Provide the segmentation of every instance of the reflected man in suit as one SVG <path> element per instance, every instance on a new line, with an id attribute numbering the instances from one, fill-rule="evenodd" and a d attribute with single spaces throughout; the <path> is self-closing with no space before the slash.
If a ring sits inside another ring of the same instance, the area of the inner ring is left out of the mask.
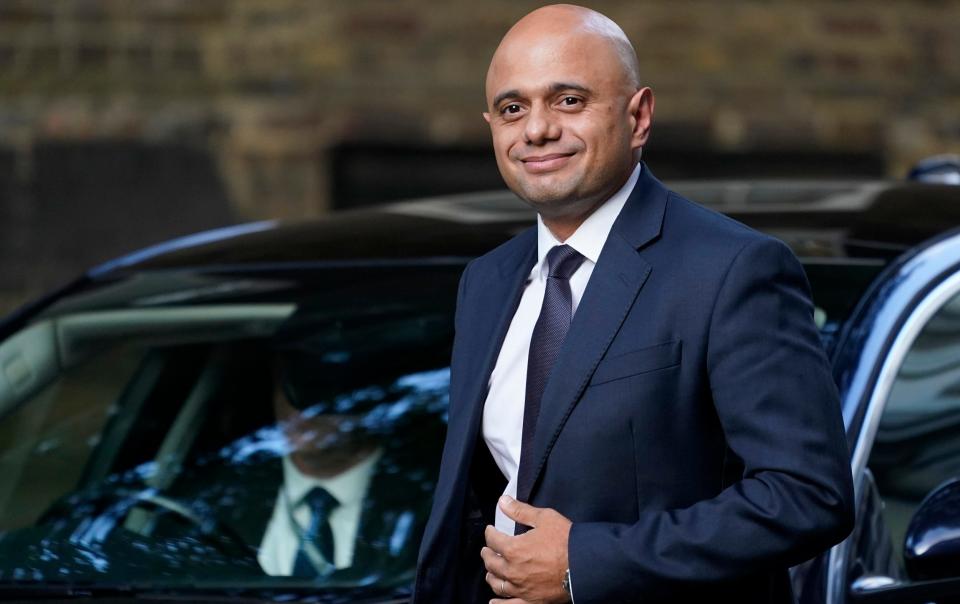
<path id="1" fill-rule="evenodd" d="M 317 413 L 294 406 L 284 391 L 294 391 L 295 386 L 284 381 L 284 387 L 277 389 L 274 398 L 274 413 L 289 443 L 289 451 L 282 459 L 283 483 L 278 490 L 277 500 L 258 553 L 258 560 L 266 573 L 273 575 L 291 575 L 301 577 L 325 576 L 335 570 L 352 567 L 363 501 L 383 451 L 375 441 L 354 428 L 362 417 L 355 415 Z"/>
<path id="2" fill-rule="evenodd" d="M 431 514 L 421 546 L 414 600 L 419 604 L 498 602 L 595 603 L 673 601 L 791 602 L 788 568 L 835 544 L 851 530 L 853 510 L 850 468 L 837 391 L 814 324 L 808 284 L 799 262 L 784 244 L 666 190 L 639 158 L 652 130 L 654 93 L 641 83 L 636 52 L 619 26 L 597 12 L 565 4 L 540 8 L 513 25 L 495 52 L 486 77 L 487 119 L 499 168 L 509 188 L 539 212 L 537 225 L 469 264 L 460 280 L 451 371 L 449 428 Z"/>
<path id="3" fill-rule="evenodd" d="M 265 573 L 346 584 L 406 584 L 413 576 L 417 546 L 428 512 L 423 490 L 432 488 L 436 466 L 434 444 L 438 442 L 444 424 L 436 408 L 448 376 L 444 366 L 448 347 L 434 343 L 435 336 L 388 344 L 368 340 L 365 322 L 354 331 L 348 326 L 318 328 L 313 322 L 323 324 L 324 315 L 314 321 L 308 311 L 292 319 L 274 338 L 275 355 L 273 408 L 282 455 L 275 501 L 259 542 L 257 558 Z M 412 319 L 406 318 L 380 326 L 409 332 Z M 351 350 L 346 363 L 330 351 Z M 275 457 L 269 467 L 277 468 Z"/>

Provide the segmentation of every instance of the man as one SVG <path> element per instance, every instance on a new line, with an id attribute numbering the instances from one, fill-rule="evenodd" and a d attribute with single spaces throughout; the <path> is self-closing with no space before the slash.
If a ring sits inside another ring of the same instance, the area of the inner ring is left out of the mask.
<path id="1" fill-rule="evenodd" d="M 852 486 L 837 396 L 812 318 L 807 283 L 799 263 L 783 244 L 668 192 L 638 159 L 649 136 L 654 108 L 653 91 L 640 85 L 635 51 L 618 25 L 596 12 L 561 4 L 537 9 L 513 26 L 495 52 L 486 79 L 487 114 L 499 170 L 510 188 L 539 212 L 538 225 L 468 265 L 461 280 L 451 374 L 449 426 L 434 503 L 422 543 L 414 599 L 422 604 L 477 602 L 568 602 L 691 601 L 786 602 L 792 599 L 787 569 L 844 538 L 852 525 Z"/>
<path id="2" fill-rule="evenodd" d="M 274 413 L 289 448 L 282 460 L 282 482 L 258 552 L 258 560 L 266 573 L 272 575 L 290 575 L 305 578 L 325 577 L 336 571 L 353 566 L 363 503 L 371 500 L 367 495 L 383 452 L 376 441 L 360 429 L 362 417 L 356 415 L 332 414 L 313 406 L 319 402 L 312 400 L 291 377 L 289 368 L 281 367 L 279 385 L 274 394 Z"/>
<path id="3" fill-rule="evenodd" d="M 402 584 L 409 581 L 416 554 L 416 535 L 421 534 L 428 512 L 418 493 L 433 486 L 431 478 L 421 484 L 418 477 L 433 474 L 435 453 L 427 447 L 438 439 L 443 422 L 424 406 L 433 396 L 409 383 L 445 364 L 447 333 L 428 333 L 417 327 L 418 316 L 369 317 L 331 323 L 328 316 L 306 306 L 286 322 L 272 339 L 275 353 L 273 407 L 282 446 L 282 484 L 276 486 L 276 500 L 260 541 L 258 560 L 265 573 L 349 584 Z M 390 343 L 369 340 L 371 330 L 395 333 Z M 399 416 L 390 412 L 393 405 L 403 406 L 407 412 Z M 351 363 L 343 363 L 342 355 L 348 355 Z"/>
<path id="4" fill-rule="evenodd" d="M 357 585 L 402 586 L 412 582 L 419 543 L 430 508 L 422 493 L 433 491 L 438 466 L 451 335 L 449 302 L 422 292 L 436 300 L 436 320 L 426 320 L 424 309 L 434 309 L 412 294 L 405 309 L 402 302 L 359 304 L 341 289 L 331 291 L 353 307 L 341 311 L 327 298 L 316 303 L 304 302 L 266 344 L 232 344 L 230 375 L 248 376 L 227 386 L 213 403 L 212 424 L 220 424 L 216 406 L 231 406 L 229 416 L 245 426 L 215 429 L 243 435 L 189 466 L 174 496 L 195 502 L 199 509 L 210 509 L 251 553 L 241 570 L 246 572 L 250 561 L 269 575 L 343 586 Z M 236 413 L 237 404 L 250 403 L 245 413 Z"/>

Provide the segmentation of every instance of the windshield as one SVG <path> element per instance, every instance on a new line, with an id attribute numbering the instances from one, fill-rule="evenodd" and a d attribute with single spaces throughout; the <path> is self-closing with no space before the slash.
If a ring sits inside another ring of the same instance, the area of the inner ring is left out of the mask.
<path id="1" fill-rule="evenodd" d="M 318 268 L 228 275 L 159 274 L 120 281 L 65 299 L 0 345 L 0 470 L 0 583 L 56 583 L 174 587 L 244 586 L 267 589 L 295 586 L 406 588 L 412 583 L 417 551 L 430 503 L 445 429 L 454 304 L 461 265 Z"/>

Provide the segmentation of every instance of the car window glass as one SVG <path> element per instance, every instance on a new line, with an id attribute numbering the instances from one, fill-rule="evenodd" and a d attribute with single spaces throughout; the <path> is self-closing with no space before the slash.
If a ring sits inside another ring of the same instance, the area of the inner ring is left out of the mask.
<path id="1" fill-rule="evenodd" d="M 803 264 L 810 286 L 815 309 L 814 317 L 827 353 L 832 352 L 840 331 L 855 306 L 871 283 L 883 269 L 883 263 L 871 261 L 859 261 L 851 259 L 840 262 L 833 260 L 814 257 L 804 257 Z"/>
<path id="2" fill-rule="evenodd" d="M 41 500 L 26 482 L 9 487 L 18 508 L 32 496 L 31 514 L 18 516 L 5 507 L 0 542 L 0 580 L 189 586 L 249 585 L 258 589 L 408 589 L 413 579 L 417 552 L 436 479 L 445 429 L 456 288 L 462 266 L 323 271 L 286 276 L 285 287 L 218 288 L 210 277 L 202 290 L 218 295 L 202 304 L 180 292 L 170 304 L 94 308 L 63 316 L 51 315 L 73 354 L 86 354 L 82 369 L 101 372 L 72 390 L 62 388 L 69 375 L 23 404 L 18 412 L 41 414 L 49 407 L 81 410 L 100 418 L 97 426 L 69 435 L 84 451 L 59 457 L 40 471 L 61 477 Z M 24 442 L 10 415 L 0 426 L 25 451 L 23 463 L 38 466 L 38 445 Z M 101 411 L 89 403 L 92 382 L 109 383 L 109 394 L 96 395 Z"/>
<path id="3" fill-rule="evenodd" d="M 882 568 L 861 568 L 854 571 L 902 578 L 906 576 L 903 553 L 908 526 L 925 497 L 946 481 L 960 476 L 960 295 L 942 307 L 923 328 L 907 353 L 895 379 L 880 420 L 868 463 L 867 500 L 871 495 L 877 500 L 864 505 L 873 509 L 875 521 L 871 527 L 859 529 L 872 531 L 873 535 L 867 547 L 873 548 L 875 560 L 890 558 Z M 881 551 L 889 551 L 890 555 L 877 557 Z"/>
<path id="4" fill-rule="evenodd" d="M 104 428 L 115 409 L 114 405 L 126 381 L 134 371 L 143 352 L 127 346 L 116 346 L 102 352 L 95 358 L 65 371 L 39 393 L 4 416 L 0 422 L 0 498 L 0 530 L 8 530 L 29 525 L 60 496 L 76 487 L 81 479 L 83 469 L 100 440 Z"/>

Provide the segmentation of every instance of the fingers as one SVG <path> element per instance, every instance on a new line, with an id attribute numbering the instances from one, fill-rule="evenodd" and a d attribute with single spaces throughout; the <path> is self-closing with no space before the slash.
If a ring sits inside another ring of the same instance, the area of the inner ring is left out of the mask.
<path id="1" fill-rule="evenodd" d="M 556 512 L 549 508 L 540 508 L 518 501 L 507 495 L 500 497 L 499 504 L 500 508 L 515 522 L 534 528 L 551 518 L 550 514 L 557 516 Z M 493 549 L 496 553 L 509 559 L 511 549 L 515 540 L 524 538 L 521 536 L 516 536 L 505 534 L 489 524 L 485 529 L 484 535 L 487 546 Z"/>
<path id="2" fill-rule="evenodd" d="M 489 547 L 485 547 L 481 549 L 481 554 L 486 570 L 499 578 L 506 578 L 508 562 Z"/>
<path id="3" fill-rule="evenodd" d="M 528 602 L 550 602 L 563 600 L 559 578 L 568 566 L 567 547 L 571 521 L 552 508 L 537 508 L 504 495 L 499 502 L 500 508 L 511 518 L 520 523 L 539 528 L 517 536 L 506 534 L 489 525 L 485 528 L 484 536 L 487 544 L 480 552 L 486 570 L 485 581 L 496 596 L 490 602 L 500 604 L 524 604 Z"/>
<path id="4" fill-rule="evenodd" d="M 488 572 L 485 577 L 487 583 L 496 595 L 502 598 L 496 599 L 490 601 L 507 602 L 515 602 L 523 601 L 516 598 L 511 597 L 518 592 L 517 586 L 504 579 L 497 576 L 492 573 Z"/>
<path id="5" fill-rule="evenodd" d="M 497 553 L 504 557 L 511 547 L 511 543 L 516 537 L 503 533 L 491 525 L 487 525 L 485 529 L 484 534 L 486 545 Z"/>
<path id="6" fill-rule="evenodd" d="M 539 517 L 543 508 L 538 508 L 516 500 L 508 495 L 503 495 L 499 501 L 499 506 L 508 517 L 516 522 L 532 527 L 536 527 L 539 522 Z"/>

